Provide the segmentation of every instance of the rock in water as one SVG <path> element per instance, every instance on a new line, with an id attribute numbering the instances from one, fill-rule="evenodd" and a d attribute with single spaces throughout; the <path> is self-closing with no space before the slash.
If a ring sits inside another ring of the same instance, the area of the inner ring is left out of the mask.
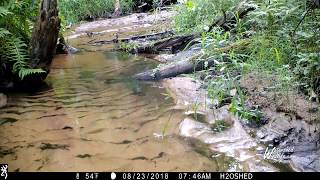
<path id="1" fill-rule="evenodd" d="M 0 93 L 0 108 L 1 108 L 5 106 L 6 106 L 7 102 L 7 96 L 4 94 Z"/>

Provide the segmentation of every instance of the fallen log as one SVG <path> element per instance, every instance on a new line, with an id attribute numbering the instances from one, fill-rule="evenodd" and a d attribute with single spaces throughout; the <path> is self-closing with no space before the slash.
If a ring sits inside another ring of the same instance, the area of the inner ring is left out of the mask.
<path id="1" fill-rule="evenodd" d="M 162 67 L 146 71 L 135 75 L 134 77 L 138 80 L 143 80 L 148 81 L 155 80 L 155 81 L 163 79 L 177 76 L 181 74 L 186 74 L 191 73 L 196 71 L 200 71 L 206 69 L 206 68 L 214 66 L 215 64 L 213 59 L 211 59 L 204 61 L 196 61 L 201 54 L 202 53 L 198 53 L 198 54 L 186 59 L 162 66 Z M 249 39 L 245 39 L 238 42 L 219 48 L 214 48 L 213 51 L 220 53 L 224 53 L 228 52 L 232 50 L 241 50 L 249 46 L 251 41 Z"/>
<path id="2" fill-rule="evenodd" d="M 191 58 L 184 60 L 179 61 L 169 64 L 165 65 L 161 67 L 143 72 L 135 75 L 134 78 L 138 80 L 151 81 L 155 81 L 167 78 L 174 77 L 181 74 L 186 74 L 191 73 L 197 71 L 203 70 L 210 67 L 214 66 L 215 63 L 213 59 L 210 59 L 206 61 L 195 61 L 196 58 L 199 57 L 199 53 Z"/>
<path id="3" fill-rule="evenodd" d="M 116 43 L 127 43 L 131 41 L 134 41 L 142 39 L 149 40 L 154 40 L 166 38 L 171 36 L 174 35 L 173 31 L 164 31 L 164 32 L 148 34 L 142 35 L 134 36 L 127 38 L 120 38 L 120 39 L 117 37 L 111 40 L 106 40 L 92 41 L 92 40 L 88 42 L 88 44 L 97 45 L 102 45 Z"/>
<path id="4" fill-rule="evenodd" d="M 161 40 L 151 44 L 152 45 L 147 45 L 139 47 L 138 46 L 135 50 L 134 48 L 134 52 L 139 53 L 158 53 L 163 50 L 166 49 L 170 48 L 171 52 L 171 53 L 175 53 L 179 50 L 181 50 L 185 48 L 188 44 L 191 45 L 193 44 L 191 43 L 190 42 L 196 38 L 200 37 L 200 34 L 198 33 L 195 34 L 187 35 L 176 36 Z"/>
<path id="5" fill-rule="evenodd" d="M 210 32 L 212 31 L 214 27 L 220 27 L 224 29 L 225 31 L 229 31 L 235 26 L 237 22 L 237 18 L 241 19 L 245 17 L 249 12 L 254 11 L 257 7 L 255 4 L 249 3 L 245 0 L 241 2 L 230 11 L 226 12 L 223 11 L 223 15 L 218 17 L 214 21 L 209 27 L 208 31 L 206 32 Z"/>
<path id="6" fill-rule="evenodd" d="M 214 48 L 213 51 L 220 53 L 225 53 L 236 50 L 242 50 L 246 48 L 250 45 L 251 42 L 250 39 L 244 39 L 239 41 L 226 46 L 218 48 Z"/>
<path id="7" fill-rule="evenodd" d="M 201 33 L 195 33 L 195 34 L 179 36 L 175 36 L 170 38 L 161 40 L 153 44 L 149 45 L 144 45 L 140 47 L 138 47 L 132 52 L 137 53 L 159 53 L 161 50 L 166 49 L 170 49 L 172 54 L 173 53 L 177 53 L 176 52 L 183 49 L 193 40 L 200 37 Z M 241 2 L 235 7 L 232 10 L 227 13 L 223 12 L 223 16 L 218 17 L 209 27 L 208 32 L 212 31 L 214 27 L 220 27 L 224 29 L 225 31 L 229 31 L 234 27 L 237 22 L 237 18 L 242 18 L 246 16 L 249 12 L 254 10 L 256 9 L 256 5 L 249 3 L 246 0 Z M 195 44 L 198 41 L 194 41 Z"/>

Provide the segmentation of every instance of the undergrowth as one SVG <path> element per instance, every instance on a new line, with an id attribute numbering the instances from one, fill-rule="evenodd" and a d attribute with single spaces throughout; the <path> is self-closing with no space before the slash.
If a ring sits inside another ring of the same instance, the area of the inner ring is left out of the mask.
<path id="1" fill-rule="evenodd" d="M 320 94 L 320 10 L 316 8 L 310 8 L 305 1 L 287 0 L 273 0 L 267 1 L 255 0 L 245 2 L 256 4 L 257 8 L 251 12 L 243 19 L 239 19 L 238 14 L 233 14 L 236 18 L 236 26 L 232 29 L 226 32 L 218 26 L 208 33 L 202 33 L 202 37 L 199 39 L 202 43 L 202 51 L 203 55 L 199 61 L 215 60 L 215 66 L 207 69 L 203 80 L 207 83 L 208 91 L 208 96 L 220 106 L 227 102 L 231 104 L 230 111 L 244 119 L 259 121 L 261 117 L 261 113 L 258 107 L 251 109 L 247 109 L 245 105 L 245 94 L 240 87 L 240 80 L 243 75 L 249 72 L 254 71 L 267 74 L 272 74 L 278 76 L 277 86 L 277 90 L 282 91 L 289 91 L 289 89 L 298 89 L 311 98 Z M 240 2 L 237 0 L 218 1 L 214 0 L 188 0 L 183 2 L 177 8 L 178 14 L 175 18 L 177 32 L 205 32 L 210 24 L 217 16 L 221 16 L 224 12 L 231 9 Z"/>
<path id="2" fill-rule="evenodd" d="M 12 71 L 12 73 L 16 74 L 22 79 L 31 74 L 43 73 L 44 71 L 40 69 L 33 69 L 29 67 L 28 62 L 29 58 L 28 45 L 30 41 L 31 37 L 32 27 L 33 22 L 37 16 L 38 10 L 39 1 L 35 0 L 18 1 L 12 0 L 6 0 L 1 2 L 0 3 L 0 64 L 0 74 L 2 75 L 6 71 Z"/>
<path id="3" fill-rule="evenodd" d="M 84 20 L 94 19 L 99 18 L 107 17 L 111 16 L 114 11 L 115 6 L 114 8 L 115 1 L 113 0 L 59 0 L 59 4 L 60 16 L 62 19 L 62 21 L 66 23 L 66 24 L 78 22 Z M 120 4 L 122 13 L 126 14 L 131 12 L 134 4 L 134 0 L 120 0 Z"/>

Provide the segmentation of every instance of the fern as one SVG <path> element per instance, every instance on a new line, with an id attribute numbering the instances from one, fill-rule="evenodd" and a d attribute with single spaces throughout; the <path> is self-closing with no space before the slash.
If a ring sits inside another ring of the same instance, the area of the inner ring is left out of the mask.
<path id="1" fill-rule="evenodd" d="M 43 73 L 45 73 L 47 72 L 41 69 L 42 68 L 37 69 L 27 68 L 21 68 L 23 69 L 19 69 L 19 73 L 18 74 L 19 76 L 23 81 L 24 77 L 31 75 Z"/>
<path id="2" fill-rule="evenodd" d="M 8 35 L 11 34 L 7 29 L 1 28 L 0 29 L 0 38 L 3 38 Z"/>
<path id="3" fill-rule="evenodd" d="M 11 13 L 7 7 L 1 7 L 0 5 L 0 16 L 1 18 L 8 15 L 12 14 L 12 11 Z"/>
<path id="4" fill-rule="evenodd" d="M 27 76 L 29 75 L 41 73 L 45 73 L 45 71 L 41 69 L 31 69 L 27 62 L 29 58 L 27 50 L 27 46 L 23 41 L 18 38 L 3 38 L 6 40 L 2 50 L 1 49 L 2 58 L 6 61 L 11 62 L 13 63 L 12 70 L 13 73 L 18 75 L 22 80 Z"/>
<path id="5" fill-rule="evenodd" d="M 27 2 L 10 0 L 7 0 L 0 3 L 0 42 L 1 46 L 0 49 L 0 57 L 1 63 L 10 64 L 12 65 L 11 69 L 13 74 L 17 74 L 22 81 L 26 76 L 41 73 L 45 73 L 45 71 L 41 69 L 33 69 L 28 65 L 29 56 L 27 44 L 29 40 L 31 31 L 28 16 L 27 14 L 32 14 Z M 29 3 L 32 1 L 28 1 Z"/>
<path id="6" fill-rule="evenodd" d="M 8 54 L 7 59 L 10 61 L 14 62 L 12 71 L 14 72 L 12 73 L 17 73 L 22 80 L 26 77 L 26 76 L 38 73 L 45 73 L 45 71 L 41 69 L 34 69 L 30 68 L 27 62 L 28 58 L 29 59 L 27 51 L 27 45 L 22 41 L 18 38 L 15 38 L 8 42 Z"/>

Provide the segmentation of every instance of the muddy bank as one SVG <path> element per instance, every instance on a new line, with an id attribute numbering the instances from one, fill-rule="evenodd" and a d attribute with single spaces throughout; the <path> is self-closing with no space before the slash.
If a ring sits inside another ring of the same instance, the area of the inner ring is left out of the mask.
<path id="1" fill-rule="evenodd" d="M 298 171 L 320 171 L 320 134 L 319 130 L 320 126 L 320 118 L 319 105 L 318 103 L 306 100 L 304 96 L 300 94 L 295 90 L 291 89 L 285 90 L 276 89 L 277 77 L 270 75 L 253 72 L 243 77 L 240 85 L 246 90 L 248 97 L 246 102 L 247 108 L 252 108 L 257 105 L 258 105 L 268 122 L 267 124 L 257 128 L 250 128 L 250 123 L 246 125 L 248 131 L 253 131 L 256 136 L 256 140 L 269 146 L 276 147 L 283 149 L 288 148 L 293 149 L 293 151 L 286 163 L 290 163 L 291 167 Z"/>
<path id="2" fill-rule="evenodd" d="M 246 103 L 248 109 L 259 106 L 267 123 L 264 125 L 260 125 L 237 118 L 229 112 L 229 104 L 219 108 L 214 108 L 214 102 L 208 98 L 202 82 L 186 77 L 177 77 L 163 80 L 162 84 L 168 90 L 178 106 L 184 106 L 186 110 L 186 114 L 191 115 L 180 122 L 180 136 L 195 138 L 209 145 L 212 151 L 222 152 L 229 156 L 235 157 L 240 163 L 242 168 L 237 170 L 250 171 L 320 171 L 320 149 L 319 144 L 320 140 L 319 131 L 319 104 L 306 100 L 294 91 L 287 92 L 277 91 L 273 88 L 276 79 L 255 73 L 250 73 L 241 79 L 241 86 L 247 93 L 248 97 Z M 264 156 L 268 149 L 277 148 L 274 150 L 291 150 L 285 153 L 285 159 L 280 159 Z"/>
<path id="3" fill-rule="evenodd" d="M 207 96 L 206 90 L 201 87 L 202 83 L 191 78 L 187 77 L 174 77 L 176 78 L 166 79 L 162 81 L 163 85 L 170 93 L 178 106 L 184 106 L 187 117 L 182 120 L 179 126 L 179 134 L 184 137 L 195 138 L 208 145 L 212 152 L 224 153 L 228 156 L 236 159 L 237 163 L 233 170 L 234 171 L 279 171 L 279 169 L 268 162 L 264 161 L 261 154 L 257 154 L 256 149 L 262 149 L 265 147 L 258 144 L 245 130 L 242 126 L 240 120 L 234 116 L 228 111 L 229 107 L 228 105 L 217 109 L 213 108 L 212 103 Z"/>

